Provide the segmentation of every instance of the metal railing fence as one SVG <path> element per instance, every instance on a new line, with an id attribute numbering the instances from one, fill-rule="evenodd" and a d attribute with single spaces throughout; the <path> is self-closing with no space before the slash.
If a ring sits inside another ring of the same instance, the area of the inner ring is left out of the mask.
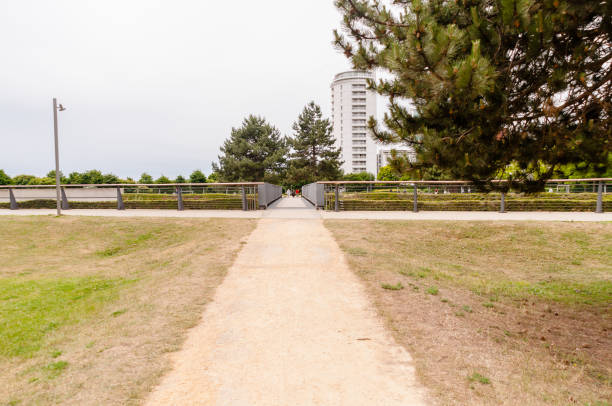
<path id="1" fill-rule="evenodd" d="M 591 179 L 555 179 L 547 181 L 544 192 L 533 194 L 525 194 L 512 191 L 504 192 L 493 192 L 485 190 L 470 182 L 463 181 L 330 181 L 316 183 L 324 186 L 322 201 L 324 210 L 410 210 L 416 212 L 420 210 L 485 211 L 594 211 L 599 213 L 612 210 L 612 195 L 608 194 L 612 183 L 612 178 L 595 178 Z M 308 193 L 311 194 L 312 186 L 308 185 Z"/>
<path id="2" fill-rule="evenodd" d="M 265 209 L 271 204 L 282 197 L 282 186 L 275 185 L 267 183 L 263 183 L 258 185 L 258 195 L 259 207 Z"/>
<path id="3" fill-rule="evenodd" d="M 242 183 L 205 183 L 159 184 L 113 184 L 61 185 L 61 201 L 62 209 L 67 210 L 71 208 L 115 208 L 119 210 L 147 208 L 152 209 L 221 209 L 252 210 L 265 209 L 275 200 L 281 197 L 282 187 L 261 182 L 246 182 Z M 55 208 L 55 185 L 0 185 L 0 208 L 9 208 L 15 210 L 21 208 Z"/>
<path id="4" fill-rule="evenodd" d="M 315 208 L 321 208 L 325 207 L 325 184 L 315 182 L 313 183 L 302 186 L 302 189 L 301 193 L 302 197 L 315 206 Z"/>

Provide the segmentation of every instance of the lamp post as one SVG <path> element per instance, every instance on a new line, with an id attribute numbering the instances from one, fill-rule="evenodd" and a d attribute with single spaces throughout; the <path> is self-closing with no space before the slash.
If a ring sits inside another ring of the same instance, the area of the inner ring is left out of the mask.
<path id="1" fill-rule="evenodd" d="M 57 99 L 53 97 L 53 108 L 54 130 L 55 157 L 56 198 L 56 202 L 57 214 L 59 217 L 61 214 L 61 200 L 60 179 L 59 158 L 58 135 L 58 128 L 57 111 L 64 111 L 65 109 L 61 104 L 57 105 Z"/>

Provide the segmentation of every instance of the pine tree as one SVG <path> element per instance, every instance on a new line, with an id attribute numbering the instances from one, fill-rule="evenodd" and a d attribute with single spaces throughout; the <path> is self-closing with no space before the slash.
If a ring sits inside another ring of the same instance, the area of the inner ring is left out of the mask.
<path id="1" fill-rule="evenodd" d="M 288 139 L 291 150 L 287 176 L 284 183 L 299 186 L 321 180 L 332 180 L 339 179 L 342 175 L 340 168 L 342 163 L 339 158 L 341 150 L 335 147 L 335 140 L 332 136 L 332 126 L 329 119 L 323 119 L 320 107 L 313 102 L 309 102 L 304 108 L 297 121 L 293 124 L 294 136 Z"/>
<path id="2" fill-rule="evenodd" d="M 219 165 L 213 163 L 213 169 L 222 181 L 232 182 L 243 181 L 264 181 L 278 184 L 284 170 L 287 150 L 286 141 L 275 127 L 271 125 L 263 118 L 251 115 L 243 121 L 241 128 L 232 128 L 230 138 L 226 140 L 221 148 L 222 155 L 219 156 Z"/>
<path id="3" fill-rule="evenodd" d="M 607 170 L 611 136 L 612 40 L 612 0 L 397 0 L 387 7 L 377 0 L 336 0 L 335 4 L 343 14 L 346 36 L 335 32 L 335 43 L 359 70 L 382 68 L 392 73 L 393 78 L 370 84 L 379 94 L 389 97 L 390 109 L 384 120 L 386 131 L 372 117 L 368 123 L 378 139 L 386 143 L 400 142 L 414 146 L 419 161 L 412 169 L 435 167 L 454 177 L 491 184 L 490 179 L 509 178 L 515 187 L 525 190 L 541 190 L 544 181 L 563 165 L 587 163 L 597 174 Z M 512 165 L 519 169 L 509 175 L 505 169 Z M 406 108 L 407 100 L 415 109 Z"/>

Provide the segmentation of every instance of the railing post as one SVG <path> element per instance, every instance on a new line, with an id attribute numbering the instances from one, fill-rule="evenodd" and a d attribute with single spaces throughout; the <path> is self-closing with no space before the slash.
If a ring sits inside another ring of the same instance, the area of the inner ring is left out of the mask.
<path id="1" fill-rule="evenodd" d="M 596 213 L 603 213 L 603 181 L 599 181 L 598 183 L 598 187 L 597 192 L 598 193 L 597 198 L 596 209 Z"/>
<path id="2" fill-rule="evenodd" d="M 177 186 L 176 189 L 177 196 L 178 208 L 179 211 L 183 211 L 184 209 L 184 207 L 182 195 L 182 188 L 179 186 Z"/>
<path id="3" fill-rule="evenodd" d="M 11 210 L 18 210 L 18 205 L 12 190 L 12 188 L 9 188 L 8 191 L 9 191 L 10 209 Z"/>
<path id="4" fill-rule="evenodd" d="M 500 210 L 499 211 L 500 213 L 504 213 L 506 212 L 505 207 L 505 192 L 501 192 Z"/>
<path id="5" fill-rule="evenodd" d="M 125 206 L 122 198 L 121 187 L 118 187 L 116 188 L 117 192 L 117 209 L 120 210 L 125 210 Z"/>
<path id="6" fill-rule="evenodd" d="M 61 189 L 61 209 L 64 210 L 69 210 L 70 208 L 67 197 L 65 192 L 65 188 L 63 186 Z"/>
<path id="7" fill-rule="evenodd" d="M 247 211 L 248 210 L 247 205 L 247 200 L 246 198 L 245 185 L 241 186 L 242 208 L 243 211 Z"/>
<path id="8" fill-rule="evenodd" d="M 418 211 L 418 194 L 417 183 L 413 184 L 413 212 L 417 213 Z"/>
<path id="9" fill-rule="evenodd" d="M 339 187 L 336 183 L 335 188 L 335 198 L 334 211 L 337 212 L 339 211 Z"/>

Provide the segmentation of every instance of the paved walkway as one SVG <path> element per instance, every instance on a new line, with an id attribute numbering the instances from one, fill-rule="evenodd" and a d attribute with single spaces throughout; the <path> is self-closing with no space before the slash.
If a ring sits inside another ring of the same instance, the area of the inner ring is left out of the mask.
<path id="1" fill-rule="evenodd" d="M 241 406 L 270 405 L 286 406 L 337 405 L 365 406 L 382 405 L 423 405 L 424 391 L 416 383 L 414 368 L 409 354 L 395 343 L 380 321 L 357 277 L 348 269 L 338 245 L 320 220 L 264 218 L 260 221 L 217 291 L 214 300 L 207 305 L 200 324 L 191 330 L 182 350 L 172 355 L 173 369 L 153 392 L 148 400 L 147 405 L 192 405 Z M 298 199 L 279 202 L 278 211 L 305 210 Z"/>
<path id="2" fill-rule="evenodd" d="M 266 210 L 249 211 L 231 210 L 187 210 L 183 211 L 167 210 L 152 210 L 142 209 L 121 211 L 109 209 L 76 209 L 64 211 L 64 215 L 128 217 L 162 217 L 207 218 L 274 218 L 297 219 L 362 219 L 385 220 L 437 220 L 452 221 L 456 220 L 465 221 L 591 221 L 612 221 L 612 213 L 576 212 L 509 212 L 505 213 L 487 212 L 424 211 L 417 213 L 401 211 L 356 211 L 334 212 L 319 210 L 314 210 L 313 206 L 300 197 L 290 198 L 285 197 L 276 202 Z M 6 209 L 0 209 L 0 215 L 55 215 L 55 210 L 45 209 L 22 209 L 14 211 Z"/>

